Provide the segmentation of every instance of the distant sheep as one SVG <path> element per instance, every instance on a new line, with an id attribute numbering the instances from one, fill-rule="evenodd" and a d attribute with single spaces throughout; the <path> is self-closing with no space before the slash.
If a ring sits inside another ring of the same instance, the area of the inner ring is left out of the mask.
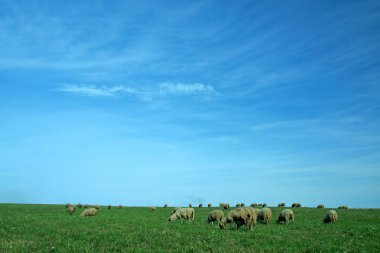
<path id="1" fill-rule="evenodd" d="M 87 209 L 88 208 L 88 204 L 84 204 L 86 205 L 83 205 L 83 208 Z"/>
<path id="2" fill-rule="evenodd" d="M 96 216 L 97 212 L 97 209 L 93 208 L 88 208 L 90 209 L 86 209 L 79 215 L 82 217 L 92 216 Z"/>
<path id="3" fill-rule="evenodd" d="M 262 204 L 258 204 L 259 207 L 262 207 L 264 205 Z"/>
<path id="4" fill-rule="evenodd" d="M 82 204 L 80 203 L 78 203 L 77 207 L 80 208 L 82 208 Z"/>
<path id="5" fill-rule="evenodd" d="M 151 212 L 155 212 L 157 209 L 158 208 L 151 206 L 153 207 L 150 207 Z"/>
<path id="6" fill-rule="evenodd" d="M 211 208 L 212 206 L 212 204 L 210 203 L 208 203 L 208 208 Z"/>
<path id="7" fill-rule="evenodd" d="M 72 205 L 70 203 L 66 203 L 65 206 L 65 208 L 67 208 Z"/>
<path id="8" fill-rule="evenodd" d="M 169 207 L 168 206 L 165 202 L 164 207 L 165 208 Z"/>
<path id="9" fill-rule="evenodd" d="M 66 212 L 68 212 L 71 216 L 75 211 L 75 207 L 70 205 L 70 206 L 67 207 Z"/>
<path id="10" fill-rule="evenodd" d="M 301 206 L 301 204 L 299 203 L 293 203 L 292 206 L 294 208 L 300 208 Z"/>
<path id="11" fill-rule="evenodd" d="M 220 210 L 213 210 L 215 211 L 211 211 L 208 215 L 208 217 L 205 222 L 206 223 L 210 223 L 211 221 L 212 225 L 215 221 L 218 221 L 220 223 L 224 217 L 224 213 Z"/>
<path id="12" fill-rule="evenodd" d="M 188 207 L 191 208 L 192 208 L 192 204 L 189 204 Z"/>
<path id="13" fill-rule="evenodd" d="M 227 203 L 220 203 L 220 207 L 224 209 L 229 209 L 230 207 L 231 206 Z"/>
<path id="14" fill-rule="evenodd" d="M 203 205 L 201 204 L 199 204 L 199 208 L 202 208 Z"/>
<path id="15" fill-rule="evenodd" d="M 324 223 L 333 223 L 337 221 L 338 217 L 338 215 L 336 211 L 334 210 L 329 210 L 326 214 L 324 219 L 323 220 Z"/>
<path id="16" fill-rule="evenodd" d="M 339 209 L 348 209 L 348 206 L 346 205 L 342 205 L 337 208 Z"/>
<path id="17" fill-rule="evenodd" d="M 241 207 L 243 208 L 237 208 L 230 211 L 225 218 L 223 218 L 219 225 L 221 229 L 224 229 L 226 224 L 236 223 L 236 229 L 239 229 L 242 225 L 246 225 L 248 229 L 250 229 L 251 230 L 256 223 L 256 215 L 252 212 L 251 208 L 245 207 Z"/>
<path id="18" fill-rule="evenodd" d="M 168 221 L 171 222 L 174 220 L 179 219 L 181 223 L 182 221 L 183 220 L 188 220 L 193 222 L 194 223 L 195 216 L 195 212 L 194 208 L 179 208 L 169 217 Z"/>
<path id="19" fill-rule="evenodd" d="M 253 203 L 249 206 L 253 207 L 257 207 L 259 205 L 257 203 Z"/>
<path id="20" fill-rule="evenodd" d="M 320 204 L 316 207 L 319 208 L 324 208 L 326 207 L 322 204 Z"/>
<path id="21" fill-rule="evenodd" d="M 113 207 L 110 205 L 108 205 L 107 208 L 110 209 Z"/>
<path id="22" fill-rule="evenodd" d="M 291 220 L 293 224 L 294 220 L 294 214 L 292 210 L 290 209 L 284 209 L 279 215 L 277 221 L 277 223 L 280 223 L 285 222 L 283 223 L 288 224 L 290 221 Z"/>
<path id="23" fill-rule="evenodd" d="M 272 213 L 271 209 L 265 207 L 261 209 L 260 208 L 257 218 L 258 221 L 261 221 L 268 225 L 270 220 L 271 220 L 272 216 Z"/>
<path id="24" fill-rule="evenodd" d="M 262 207 L 266 207 L 267 205 L 268 204 L 264 203 L 263 202 Z"/>
<path id="25" fill-rule="evenodd" d="M 120 210 L 122 207 L 121 203 L 118 207 Z"/>
<path id="26" fill-rule="evenodd" d="M 241 206 L 240 202 L 239 204 L 236 204 L 237 209 L 238 208 L 242 207 Z"/>
<path id="27" fill-rule="evenodd" d="M 100 209 L 100 206 L 98 205 L 94 205 L 95 210 L 96 209 Z"/>
<path id="28" fill-rule="evenodd" d="M 279 202 L 278 207 L 285 207 L 285 203 L 280 203 Z"/>

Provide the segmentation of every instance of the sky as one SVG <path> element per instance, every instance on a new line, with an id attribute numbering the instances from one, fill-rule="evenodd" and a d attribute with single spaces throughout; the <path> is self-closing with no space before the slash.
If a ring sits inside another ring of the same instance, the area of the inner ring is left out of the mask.
<path id="1" fill-rule="evenodd" d="M 61 1 L 1 0 L 0 5 L 0 203 L 70 203 L 141 206 L 160 205 L 180 206 L 213 203 L 265 203 L 272 205 L 297 202 L 310 207 L 318 205 L 380 208 L 380 2 L 376 0 L 352 1 L 241 1 L 174 1 L 166 0 L 142 1 Z"/>

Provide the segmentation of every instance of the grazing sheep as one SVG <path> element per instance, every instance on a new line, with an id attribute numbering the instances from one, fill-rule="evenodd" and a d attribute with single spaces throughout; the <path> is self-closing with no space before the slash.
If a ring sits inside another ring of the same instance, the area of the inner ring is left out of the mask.
<path id="1" fill-rule="evenodd" d="M 78 203 L 77 207 L 80 208 L 82 208 L 82 204 L 80 203 Z"/>
<path id="2" fill-rule="evenodd" d="M 225 229 L 225 224 L 231 223 L 235 223 L 236 225 L 236 229 L 239 229 L 242 225 L 246 225 L 248 229 L 250 229 L 251 230 L 256 223 L 256 217 L 255 213 L 252 212 L 251 208 L 245 207 L 241 208 L 237 208 L 230 211 L 225 218 L 223 218 L 219 225 L 221 229 Z"/>
<path id="3" fill-rule="evenodd" d="M 191 221 L 194 223 L 195 216 L 195 212 L 194 208 L 179 208 L 169 217 L 168 221 L 171 222 L 174 220 L 179 219 L 181 223 L 182 221 L 182 219 Z"/>
<path id="4" fill-rule="evenodd" d="M 70 203 L 66 203 L 65 206 L 65 208 L 67 208 L 72 205 Z"/>
<path id="5" fill-rule="evenodd" d="M 75 207 L 70 205 L 70 206 L 67 207 L 66 212 L 68 212 L 71 216 L 75 211 Z"/>
<path id="6" fill-rule="evenodd" d="M 169 207 L 168 206 L 165 202 L 164 207 L 165 208 Z"/>
<path id="7" fill-rule="evenodd" d="M 100 209 L 100 206 L 98 205 L 94 205 L 95 210 L 96 209 Z"/>
<path id="8" fill-rule="evenodd" d="M 266 224 L 268 225 L 270 220 L 272 217 L 272 213 L 271 209 L 265 207 L 261 209 L 260 208 L 257 218 L 257 220 L 262 221 Z"/>
<path id="9" fill-rule="evenodd" d="M 292 210 L 290 209 L 285 209 L 282 211 L 281 212 L 278 217 L 277 222 L 278 223 L 285 222 L 283 223 L 288 224 L 291 219 L 292 223 L 294 222 L 294 214 Z"/>
<path id="10" fill-rule="evenodd" d="M 267 205 L 268 204 L 264 203 L 263 202 L 262 207 L 266 207 Z"/>
<path id="11" fill-rule="evenodd" d="M 88 204 L 86 204 L 82 207 L 86 209 L 88 208 Z"/>
<path id="12" fill-rule="evenodd" d="M 242 207 L 241 206 L 240 202 L 239 204 L 236 204 L 237 209 L 238 208 Z"/>
<path id="13" fill-rule="evenodd" d="M 110 209 L 113 207 L 110 205 L 108 205 L 107 208 Z"/>
<path id="14" fill-rule="evenodd" d="M 326 207 L 322 204 L 320 204 L 316 207 L 319 208 L 324 208 Z"/>
<path id="15" fill-rule="evenodd" d="M 212 206 L 212 204 L 210 203 L 208 203 L 208 208 L 211 208 Z"/>
<path id="16" fill-rule="evenodd" d="M 252 211 L 251 212 L 255 214 L 256 219 L 256 221 L 259 214 L 259 212 L 260 210 L 256 208 L 254 208 L 250 206 L 251 207 L 246 207 L 248 208 Z"/>
<path id="17" fill-rule="evenodd" d="M 241 207 L 245 207 L 245 204 L 243 203 L 240 204 Z"/>
<path id="18" fill-rule="evenodd" d="M 199 208 L 202 208 L 203 205 L 201 204 L 199 204 Z"/>
<path id="19" fill-rule="evenodd" d="M 83 217 L 92 216 L 96 216 L 97 212 L 97 209 L 93 208 L 88 208 L 90 209 L 86 209 L 79 215 Z"/>
<path id="20" fill-rule="evenodd" d="M 257 207 L 259 205 L 257 203 L 253 203 L 249 206 L 253 207 Z"/>
<path id="21" fill-rule="evenodd" d="M 120 210 L 122 207 L 121 203 L 118 207 Z"/>
<path id="22" fill-rule="evenodd" d="M 342 205 L 337 208 L 339 209 L 348 209 L 348 206 L 346 205 Z"/>
<path id="23" fill-rule="evenodd" d="M 157 210 L 156 207 L 152 207 L 154 206 L 150 207 L 151 212 L 155 212 Z"/>
<path id="24" fill-rule="evenodd" d="M 285 207 L 285 203 L 280 203 L 279 202 L 278 207 Z"/>
<path id="25" fill-rule="evenodd" d="M 262 207 L 264 205 L 262 204 L 258 204 L 259 207 Z"/>
<path id="26" fill-rule="evenodd" d="M 299 203 L 293 203 L 292 206 L 293 208 L 297 208 L 301 207 L 301 204 Z"/>
<path id="27" fill-rule="evenodd" d="M 212 225 L 214 221 L 218 221 L 220 223 L 224 217 L 224 213 L 222 211 L 218 210 L 213 210 L 215 211 L 211 211 L 208 215 L 208 217 L 205 222 L 206 223 L 210 223 L 211 221 Z"/>
<path id="28" fill-rule="evenodd" d="M 325 218 L 323 220 L 324 223 L 332 223 L 336 222 L 338 218 L 338 214 L 337 213 L 335 210 L 329 210 L 326 214 Z"/>
<path id="29" fill-rule="evenodd" d="M 189 204 L 188 207 L 191 208 L 192 208 L 192 204 Z"/>

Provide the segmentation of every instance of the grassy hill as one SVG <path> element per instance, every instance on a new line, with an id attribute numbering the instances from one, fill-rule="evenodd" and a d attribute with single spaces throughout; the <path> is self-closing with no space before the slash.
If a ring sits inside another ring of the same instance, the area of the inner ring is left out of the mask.
<path id="1" fill-rule="evenodd" d="M 64 205 L 35 205 L 13 204 L 0 204 L 0 252 L 174 252 L 380 252 L 380 209 L 361 209 L 337 210 L 339 217 L 338 222 L 334 224 L 325 224 L 321 221 L 328 209 L 304 208 L 293 208 L 295 215 L 295 223 L 287 225 L 276 224 L 275 221 L 282 208 L 271 208 L 273 212 L 273 217 L 270 225 L 257 224 L 252 232 L 243 227 L 239 231 L 229 227 L 223 231 L 216 225 L 204 224 L 208 212 L 218 208 L 195 208 L 195 224 L 174 222 L 169 224 L 167 220 L 170 215 L 172 208 L 157 208 L 157 212 L 152 212 L 146 207 L 125 207 L 118 209 L 114 207 L 109 210 L 103 206 L 98 212 L 98 216 L 85 218 L 78 216 L 83 209 L 79 209 L 72 215 L 66 214 Z"/>

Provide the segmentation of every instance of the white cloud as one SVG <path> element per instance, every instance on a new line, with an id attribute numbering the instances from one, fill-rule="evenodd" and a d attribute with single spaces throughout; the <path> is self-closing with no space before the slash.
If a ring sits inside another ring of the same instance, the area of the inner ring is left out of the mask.
<path id="1" fill-rule="evenodd" d="M 74 84 L 65 84 L 57 90 L 60 91 L 70 93 L 78 95 L 91 96 L 104 96 L 127 95 L 131 95 L 136 96 L 141 98 L 162 96 L 191 95 L 204 95 L 208 96 L 217 94 L 215 90 L 212 86 L 199 83 L 188 84 L 182 83 L 173 83 L 168 82 L 159 84 L 153 88 L 147 89 L 136 89 L 129 87 L 121 85 L 115 86 L 98 86 L 94 85 Z"/>

